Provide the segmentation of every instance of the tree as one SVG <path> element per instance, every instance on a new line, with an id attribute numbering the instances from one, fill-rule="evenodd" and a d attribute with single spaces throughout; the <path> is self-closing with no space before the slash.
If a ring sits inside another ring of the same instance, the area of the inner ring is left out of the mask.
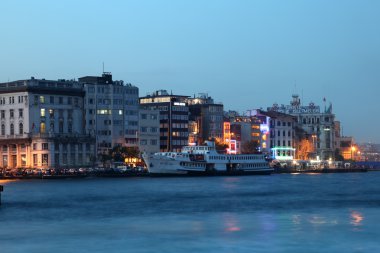
<path id="1" fill-rule="evenodd" d="M 241 147 L 241 153 L 244 154 L 250 154 L 257 153 L 258 151 L 259 146 L 259 142 L 256 140 L 250 140 L 252 141 L 248 141 L 244 142 L 242 146 Z"/>
<path id="2" fill-rule="evenodd" d="M 117 145 L 109 151 L 109 156 L 116 162 L 121 162 L 125 160 L 125 158 L 138 158 L 140 154 L 138 147 L 125 147 L 118 145 Z"/>
<path id="3" fill-rule="evenodd" d="M 344 161 L 344 158 L 341 154 L 339 149 L 337 149 L 339 148 L 335 149 L 334 156 L 335 161 Z"/>
<path id="4" fill-rule="evenodd" d="M 228 144 L 225 143 L 220 140 L 216 139 L 211 140 L 215 142 L 215 148 L 217 152 L 225 153 L 227 148 L 229 147 Z"/>
<path id="5" fill-rule="evenodd" d="M 310 154 L 314 152 L 314 148 L 312 143 L 309 139 L 305 138 L 301 140 L 298 145 L 298 150 L 297 157 L 302 160 L 306 160 L 310 158 Z"/>

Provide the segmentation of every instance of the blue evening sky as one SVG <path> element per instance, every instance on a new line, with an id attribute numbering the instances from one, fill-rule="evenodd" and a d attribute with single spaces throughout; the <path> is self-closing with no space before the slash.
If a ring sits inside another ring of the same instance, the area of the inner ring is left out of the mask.
<path id="1" fill-rule="evenodd" d="M 0 0 L 0 82 L 31 78 L 68 79 L 89 75 L 101 75 L 103 61 L 106 71 L 111 71 L 115 79 L 133 83 L 139 87 L 141 96 L 158 89 L 166 89 L 180 95 L 191 95 L 206 92 L 216 100 L 224 103 L 225 108 L 242 112 L 249 109 L 271 106 L 275 102 L 288 105 L 292 93 L 298 91 L 305 105 L 311 101 L 323 107 L 323 98 L 332 103 L 336 118 L 342 122 L 344 135 L 353 135 L 357 141 L 380 142 L 379 126 L 380 92 L 380 1 L 361 0 L 275 1 L 233 0 L 229 1 L 217 0 L 165 0 L 137 1 L 75 0 L 52 1 L 48 0 Z"/>

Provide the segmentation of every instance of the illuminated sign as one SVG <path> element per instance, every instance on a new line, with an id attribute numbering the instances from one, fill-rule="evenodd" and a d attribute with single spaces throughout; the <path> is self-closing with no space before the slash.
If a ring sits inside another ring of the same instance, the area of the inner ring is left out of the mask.
<path id="1" fill-rule="evenodd" d="M 227 152 L 231 154 L 235 154 L 237 153 L 236 146 L 236 140 L 231 140 L 229 144 L 230 144 L 229 152 Z"/>
<path id="2" fill-rule="evenodd" d="M 268 111 L 275 111 L 283 113 L 292 114 L 307 114 L 320 113 L 320 107 L 318 106 L 299 106 L 283 105 L 278 107 L 276 106 L 267 108 Z"/>
<path id="3" fill-rule="evenodd" d="M 186 104 L 182 102 L 174 102 L 174 105 L 181 106 L 186 106 Z"/>
<path id="4" fill-rule="evenodd" d="M 265 133 L 269 132 L 269 126 L 266 124 L 260 124 L 260 131 Z"/>

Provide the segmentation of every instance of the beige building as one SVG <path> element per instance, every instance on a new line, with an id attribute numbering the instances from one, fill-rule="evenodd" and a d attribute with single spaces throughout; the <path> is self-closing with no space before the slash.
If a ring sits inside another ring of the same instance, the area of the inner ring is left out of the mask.
<path id="1" fill-rule="evenodd" d="M 94 158 L 94 149 L 95 139 L 93 135 L 86 134 L 84 126 L 84 116 L 83 112 L 84 102 L 84 93 L 82 84 L 72 80 L 60 80 L 56 81 L 41 79 L 32 79 L 0 83 L 0 143 L 1 151 L 0 167 L 5 168 L 53 168 L 83 166 L 90 166 Z"/>

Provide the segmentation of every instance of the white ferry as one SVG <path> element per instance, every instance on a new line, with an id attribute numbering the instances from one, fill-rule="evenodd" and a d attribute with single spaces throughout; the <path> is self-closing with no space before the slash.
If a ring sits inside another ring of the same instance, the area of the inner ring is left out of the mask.
<path id="1" fill-rule="evenodd" d="M 273 168 L 270 167 L 263 154 L 242 154 L 238 155 L 228 154 L 219 154 L 216 150 L 213 142 L 206 142 L 206 146 L 186 146 L 182 148 L 181 152 L 159 152 L 152 155 L 149 155 L 145 153 L 142 156 L 147 166 L 149 173 L 154 176 L 155 175 L 237 175 L 260 174 L 269 174 L 273 172 Z"/>

